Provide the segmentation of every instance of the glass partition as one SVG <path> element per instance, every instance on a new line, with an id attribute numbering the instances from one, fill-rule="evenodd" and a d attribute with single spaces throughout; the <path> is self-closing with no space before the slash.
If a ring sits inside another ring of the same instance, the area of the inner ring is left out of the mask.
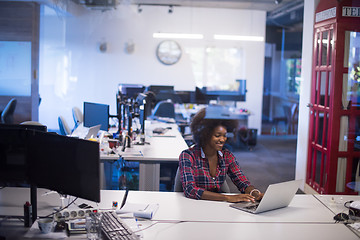
<path id="1" fill-rule="evenodd" d="M 0 41 L 0 96 L 31 96 L 31 42 L 9 41 Z"/>

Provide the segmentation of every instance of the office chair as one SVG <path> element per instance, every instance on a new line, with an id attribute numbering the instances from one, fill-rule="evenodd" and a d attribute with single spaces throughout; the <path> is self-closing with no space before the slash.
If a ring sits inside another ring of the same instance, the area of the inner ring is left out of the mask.
<path id="1" fill-rule="evenodd" d="M 75 124 L 75 128 L 83 122 L 83 115 L 81 111 L 78 107 L 73 107 L 72 109 L 72 113 Z"/>
<path id="2" fill-rule="evenodd" d="M 59 116 L 58 119 L 59 128 L 61 135 L 70 135 L 71 133 L 71 131 L 67 123 L 63 117 L 61 116 Z"/>
<path id="3" fill-rule="evenodd" d="M 175 110 L 174 103 L 170 101 L 161 101 L 156 104 L 156 105 L 153 112 L 153 117 L 162 117 L 171 118 L 175 119 Z"/>
<path id="4" fill-rule="evenodd" d="M 179 171 L 179 167 L 176 172 L 174 186 L 174 192 L 183 192 L 182 183 L 181 184 L 181 179 Z M 221 186 L 220 188 L 221 192 L 226 193 L 230 193 L 230 188 L 227 182 L 225 181 Z"/>
<path id="5" fill-rule="evenodd" d="M 1 123 L 12 124 L 14 121 L 14 117 L 13 117 L 17 102 L 18 101 L 14 98 L 12 98 L 5 107 L 1 114 Z"/>

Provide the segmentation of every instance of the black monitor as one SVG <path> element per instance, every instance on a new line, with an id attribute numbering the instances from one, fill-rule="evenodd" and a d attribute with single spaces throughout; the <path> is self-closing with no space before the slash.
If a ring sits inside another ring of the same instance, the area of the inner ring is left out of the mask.
<path id="1" fill-rule="evenodd" d="M 62 194 L 70 195 L 98 202 L 100 201 L 100 167 L 99 146 L 97 142 L 64 136 L 53 133 L 43 132 L 31 129 L 17 128 L 5 128 L 0 124 L 0 183 L 4 185 L 9 184 L 13 186 L 17 184 L 30 184 L 56 191 Z"/>
<path id="2" fill-rule="evenodd" d="M 128 87 L 127 86 L 125 95 L 129 98 L 131 98 L 136 99 L 139 94 L 143 92 L 145 88 L 143 87 Z"/>
<path id="3" fill-rule="evenodd" d="M 146 87 L 140 84 L 119 84 L 118 87 L 118 92 L 121 93 L 122 96 L 126 96 L 127 98 L 131 98 L 136 99 L 136 98 L 139 93 L 143 93 Z"/>
<path id="4" fill-rule="evenodd" d="M 109 127 L 109 105 L 97 103 L 88 102 L 84 102 L 83 110 L 84 114 L 84 126 L 87 127 L 92 127 L 96 125 L 101 124 L 101 130 L 108 131 Z"/>
<path id="5" fill-rule="evenodd" d="M 195 92 L 193 91 L 176 91 L 176 95 L 180 98 L 182 104 L 183 103 L 196 103 L 195 98 Z"/>
<path id="6" fill-rule="evenodd" d="M 89 141 L 36 130 L 20 127 L 0 125 L 0 184 L 3 186 L 25 186 L 22 184 L 27 184 L 31 186 L 31 196 L 33 207 L 33 216 L 36 220 L 36 190 L 33 192 L 34 187 L 41 187 L 56 191 L 62 194 L 70 195 L 86 199 L 100 203 L 100 167 L 99 146 L 97 142 Z"/>
<path id="7" fill-rule="evenodd" d="M 62 194 L 70 195 L 98 202 L 100 202 L 100 168 L 99 145 L 97 142 L 41 132 L 37 132 L 29 136 L 28 149 L 38 149 L 38 151 L 29 151 L 28 156 L 30 161 L 29 170 L 30 179 L 36 186 L 50 189 L 58 192 Z"/>
<path id="8" fill-rule="evenodd" d="M 156 94 L 160 93 L 161 92 L 173 92 L 174 90 L 174 86 L 168 85 L 149 85 L 151 86 L 147 86 L 145 91 L 150 91 Z"/>

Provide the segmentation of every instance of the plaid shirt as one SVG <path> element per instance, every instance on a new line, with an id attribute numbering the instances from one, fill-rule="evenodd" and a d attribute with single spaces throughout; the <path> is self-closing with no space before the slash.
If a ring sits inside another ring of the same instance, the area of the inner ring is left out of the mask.
<path id="1" fill-rule="evenodd" d="M 233 182 L 242 193 L 251 184 L 243 173 L 234 155 L 229 150 L 225 149 L 218 151 L 218 155 L 219 163 L 216 172 L 216 177 L 211 177 L 208 160 L 205 156 L 203 149 L 196 145 L 196 146 L 183 151 L 180 155 L 179 160 L 179 169 L 181 176 L 182 185 L 186 197 L 197 199 L 201 199 L 202 195 L 205 190 L 215 192 L 220 192 L 220 188 L 226 178 L 227 173 Z"/>

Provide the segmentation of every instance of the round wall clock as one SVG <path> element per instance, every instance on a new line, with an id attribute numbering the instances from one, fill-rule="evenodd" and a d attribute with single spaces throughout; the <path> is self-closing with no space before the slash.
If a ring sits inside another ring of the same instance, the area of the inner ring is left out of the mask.
<path id="1" fill-rule="evenodd" d="M 160 62 L 166 65 L 172 65 L 176 63 L 180 60 L 182 52 L 180 45 L 176 42 L 172 40 L 166 40 L 159 43 L 159 44 L 156 51 L 157 58 L 158 58 Z"/>

